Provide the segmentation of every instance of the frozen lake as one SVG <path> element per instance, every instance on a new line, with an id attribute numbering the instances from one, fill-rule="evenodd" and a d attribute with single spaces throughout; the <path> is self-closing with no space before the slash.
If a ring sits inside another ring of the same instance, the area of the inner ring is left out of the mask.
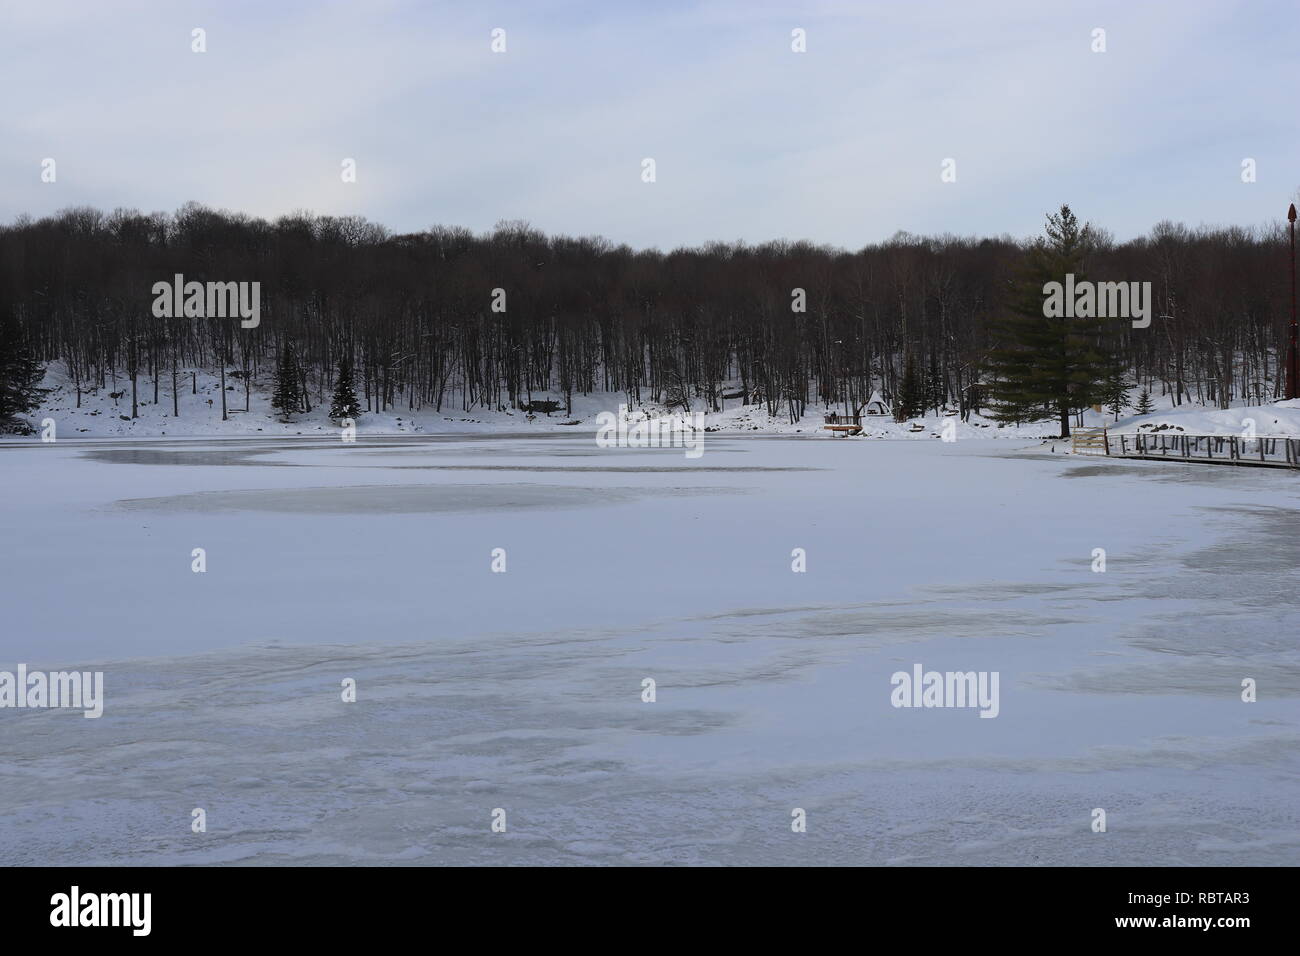
<path id="1" fill-rule="evenodd" d="M 0 444 L 0 578 L 5 610 L 0 669 L 103 670 L 104 716 L 90 721 L 74 711 L 0 709 L 0 864 L 385 863 L 1300 865 L 1300 475 L 1277 471 L 1069 458 L 1017 440 L 905 441 L 709 436 L 698 460 L 677 449 L 601 449 L 586 435 L 386 439 L 112 440 Z M 999 673 L 997 718 L 966 708 L 894 708 L 890 675 L 923 669 Z M 207 811 L 207 833 L 190 832 L 192 809 Z M 792 809 L 807 811 L 807 833 L 791 832 Z M 491 832 L 493 808 L 506 809 L 507 832 Z M 1092 832 L 1092 809 L 1106 809 L 1107 832 Z M 1258 702 L 1241 701 L 1244 678 L 1257 681 Z M 192 549 L 206 550 L 206 572 L 191 572 Z M 356 680 L 356 703 L 340 700 L 344 679 Z M 642 679 L 655 680 L 657 700 L 642 702 Z M 1106 549 L 1106 573 L 1092 571 L 1095 548 Z M 493 572 L 493 549 L 505 549 L 506 573 Z M 806 552 L 806 572 L 792 572 L 793 549 Z"/>

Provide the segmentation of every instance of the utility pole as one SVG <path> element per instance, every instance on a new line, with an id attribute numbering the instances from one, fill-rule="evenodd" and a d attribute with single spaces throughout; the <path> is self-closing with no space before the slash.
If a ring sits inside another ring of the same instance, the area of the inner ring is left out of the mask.
<path id="1" fill-rule="evenodd" d="M 1290 240 L 1291 316 L 1287 365 L 1287 378 L 1286 395 L 1287 399 L 1300 398 L 1300 358 L 1298 358 L 1297 339 L 1296 290 L 1295 226 L 1297 215 L 1295 204 L 1291 203 L 1288 212 Z"/>

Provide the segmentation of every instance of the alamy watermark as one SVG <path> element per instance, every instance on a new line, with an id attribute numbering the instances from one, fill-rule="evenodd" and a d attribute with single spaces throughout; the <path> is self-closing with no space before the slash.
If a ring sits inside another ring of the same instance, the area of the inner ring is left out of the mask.
<path id="1" fill-rule="evenodd" d="M 28 671 L 26 664 L 19 663 L 16 672 L 0 671 L 0 708 L 60 708 L 83 709 L 85 718 L 99 718 L 103 712 L 103 672 L 59 672 Z"/>
<path id="2" fill-rule="evenodd" d="M 597 415 L 598 430 L 595 443 L 601 448 L 620 447 L 639 448 L 662 447 L 680 447 L 685 449 L 685 458 L 696 459 L 702 456 L 706 417 L 705 412 L 687 412 L 658 417 L 647 414 L 643 418 L 631 419 L 627 404 L 621 404 L 617 414 L 606 410 Z"/>
<path id="3" fill-rule="evenodd" d="M 996 718 L 1000 712 L 999 693 L 1000 672 L 952 672 L 924 671 L 921 663 L 915 663 L 911 673 L 904 671 L 895 672 L 891 678 L 891 704 L 896 708 L 924 707 L 929 708 L 980 708 L 980 718 Z"/>
<path id="4" fill-rule="evenodd" d="M 1085 280 L 1076 282 L 1073 273 L 1065 275 L 1065 283 L 1051 281 L 1043 285 L 1042 291 L 1046 298 L 1043 305 L 1043 316 L 1051 318 L 1130 318 L 1134 329 L 1150 327 L 1152 310 L 1152 282 L 1106 282 L 1096 283 Z"/>
<path id="5" fill-rule="evenodd" d="M 68 893 L 56 893 L 51 898 L 50 925 L 56 927 L 130 927 L 135 937 L 149 936 L 151 929 L 151 893 L 83 893 L 78 885 L 73 885 Z"/>
<path id="6" fill-rule="evenodd" d="M 156 281 L 151 290 L 155 297 L 152 308 L 152 316 L 160 318 L 241 318 L 241 328 L 256 328 L 260 323 L 260 282 L 185 282 L 183 274 L 177 273 L 172 282 Z"/>

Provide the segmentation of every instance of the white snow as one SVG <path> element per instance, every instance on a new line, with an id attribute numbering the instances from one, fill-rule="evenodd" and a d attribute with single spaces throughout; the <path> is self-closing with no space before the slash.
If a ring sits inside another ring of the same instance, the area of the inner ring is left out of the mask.
<path id="1" fill-rule="evenodd" d="M 1147 415 L 1130 417 L 1108 426 L 1110 432 L 1117 434 L 1133 434 L 1168 430 L 1177 433 L 1192 435 L 1255 437 L 1283 437 L 1300 438 L 1300 400 L 1286 400 L 1263 406 L 1242 406 L 1223 409 L 1188 406 L 1169 408 Z"/>
<path id="2" fill-rule="evenodd" d="M 174 417 L 170 372 L 161 375 L 156 405 L 152 377 L 139 378 L 136 417 L 132 418 L 131 385 L 125 378 L 96 389 L 83 389 L 78 406 L 77 391 L 59 362 L 49 365 L 43 385 L 51 390 L 40 407 L 24 417 L 35 427 L 47 418 L 54 422 L 57 437 L 260 437 L 335 436 L 340 427 L 328 418 L 329 394 L 321 401 L 313 394 L 313 411 L 295 414 L 287 424 L 270 404 L 270 390 L 265 383 L 250 390 L 246 413 L 243 381 L 226 380 L 227 420 L 222 420 L 220 378 L 201 370 L 181 375 L 175 405 L 180 417 Z M 459 395 L 449 395 L 442 408 L 390 408 L 382 412 L 365 412 L 355 421 L 358 434 L 373 436 L 423 434 L 583 434 L 595 428 L 601 412 L 617 413 L 627 398 L 623 393 L 574 395 L 572 416 L 564 411 L 564 395 L 554 392 L 535 392 L 531 399 L 560 401 L 561 411 L 531 416 L 514 408 L 462 410 Z M 900 438 L 930 440 L 939 437 L 945 422 L 951 421 L 959 438 L 1008 438 L 1053 437 L 1060 432 L 1055 419 L 1021 425 L 1000 424 L 985 416 L 972 415 L 968 421 L 932 413 L 900 423 L 887 416 L 863 416 L 864 438 Z M 728 399 L 722 411 L 708 414 L 707 427 L 719 432 L 834 436 L 822 428 L 826 411 L 845 412 L 844 404 L 810 405 L 799 422 L 791 423 L 785 410 L 770 416 L 765 404 L 744 404 Z M 645 400 L 630 410 L 631 417 L 670 415 L 664 406 Z M 1088 424 L 1101 423 L 1105 418 L 1090 411 L 1084 415 Z M 696 412 L 703 409 L 703 401 L 696 401 Z M 924 427 L 912 432 L 914 422 Z M 0 442 L 14 439 L 0 435 Z"/>
<path id="3" fill-rule="evenodd" d="M 270 405 L 270 391 L 265 382 L 251 389 L 246 413 L 243 381 L 227 378 L 227 420 L 221 420 L 221 379 L 205 371 L 186 371 L 180 376 L 175 405 L 180 415 L 174 418 L 170 372 L 161 374 L 156 405 L 152 377 L 139 378 L 137 417 L 132 418 L 130 381 L 121 378 L 100 388 L 82 390 L 81 399 L 60 362 L 49 365 L 44 385 L 50 390 L 41 407 L 25 416 L 34 427 L 49 418 L 59 438 L 128 437 L 327 437 L 337 435 L 340 426 L 328 418 L 329 395 L 314 396 L 312 412 L 295 414 L 287 424 Z M 572 415 L 565 412 L 563 394 L 537 391 L 530 398 L 560 401 L 560 412 L 532 415 L 513 408 L 461 410 L 459 395 L 449 395 L 441 410 L 392 408 L 381 412 L 365 412 L 355 421 L 358 434 L 372 436 L 475 434 L 583 434 L 597 427 L 597 417 L 603 412 L 617 413 L 626 396 L 621 393 L 574 395 Z M 1160 427 L 1181 428 L 1188 434 L 1241 435 L 1247 419 L 1253 419 L 1261 437 L 1300 437 L 1300 401 L 1221 409 L 1188 405 L 1172 408 L 1172 396 L 1152 395 L 1152 403 L 1162 409 L 1150 415 L 1115 419 L 1111 413 L 1086 410 L 1081 418 L 1085 426 L 1106 425 L 1114 434 L 1153 430 Z M 999 423 L 987 415 L 974 414 L 964 421 L 952 410 L 897 422 L 889 415 L 863 415 L 863 433 L 849 440 L 888 438 L 930 441 L 942 436 L 946 425 L 955 438 L 1052 438 L 1060 433 L 1056 418 L 1018 425 Z M 784 410 L 771 416 L 765 404 L 742 404 L 729 399 L 721 412 L 707 414 L 707 429 L 724 434 L 817 435 L 825 439 L 845 437 L 823 429 L 825 412 L 850 412 L 842 403 L 808 406 L 801 420 L 792 424 Z M 631 417 L 668 416 L 669 410 L 646 399 L 631 410 Z M 740 384 L 733 381 L 724 391 L 733 394 Z M 883 401 L 875 390 L 870 402 Z M 15 440 L 12 436 L 0 436 L 0 442 Z M 703 402 L 697 400 L 695 411 L 703 410 Z M 1128 396 L 1135 401 L 1136 387 Z"/>

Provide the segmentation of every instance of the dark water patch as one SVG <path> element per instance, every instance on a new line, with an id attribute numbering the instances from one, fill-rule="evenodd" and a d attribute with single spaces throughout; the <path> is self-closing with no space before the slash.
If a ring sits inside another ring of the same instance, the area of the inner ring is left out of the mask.
<path id="1" fill-rule="evenodd" d="M 1075 466 L 1062 473 L 1062 477 L 1071 478 L 1083 478 L 1105 476 L 1126 476 L 1132 474 L 1136 469 L 1131 466 L 1127 466 L 1107 464 L 1091 464 L 1089 465 Z"/>
<path id="2" fill-rule="evenodd" d="M 109 464 L 204 466 L 240 466 L 253 464 L 267 466 L 300 467 L 291 463 L 253 460 L 255 456 L 264 455 L 281 450 L 277 448 L 216 448 L 194 449 L 166 448 L 136 448 L 91 449 L 82 452 L 82 458 Z"/>
<path id="3" fill-rule="evenodd" d="M 719 488 L 658 488 L 653 490 L 629 488 L 600 488 L 522 484 L 492 485 L 384 485 L 204 492 L 180 495 L 122 500 L 116 503 L 121 509 L 150 511 L 219 513 L 243 511 L 314 515 L 343 514 L 417 514 L 485 512 L 526 509 L 578 508 L 621 503 L 641 498 L 745 493 L 743 489 Z"/>
<path id="4" fill-rule="evenodd" d="M 394 465 L 372 466 L 395 469 L 463 471 L 495 471 L 551 473 L 673 473 L 695 472 L 740 473 L 778 472 L 808 472 L 826 470 L 820 468 L 800 466 L 699 466 L 691 465 L 669 466 L 596 466 L 478 465 Z"/>
<path id="5" fill-rule="evenodd" d="M 1300 569 L 1300 510 L 1278 507 L 1244 506 L 1236 507 L 1204 507 L 1197 509 L 1214 517 L 1206 521 L 1218 530 L 1227 527 L 1237 534 L 1186 555 L 1182 562 L 1189 568 L 1237 576 L 1258 575 L 1262 577 L 1252 581 L 1240 581 L 1237 586 L 1258 593 L 1296 594 L 1295 578 L 1288 576 Z"/>

